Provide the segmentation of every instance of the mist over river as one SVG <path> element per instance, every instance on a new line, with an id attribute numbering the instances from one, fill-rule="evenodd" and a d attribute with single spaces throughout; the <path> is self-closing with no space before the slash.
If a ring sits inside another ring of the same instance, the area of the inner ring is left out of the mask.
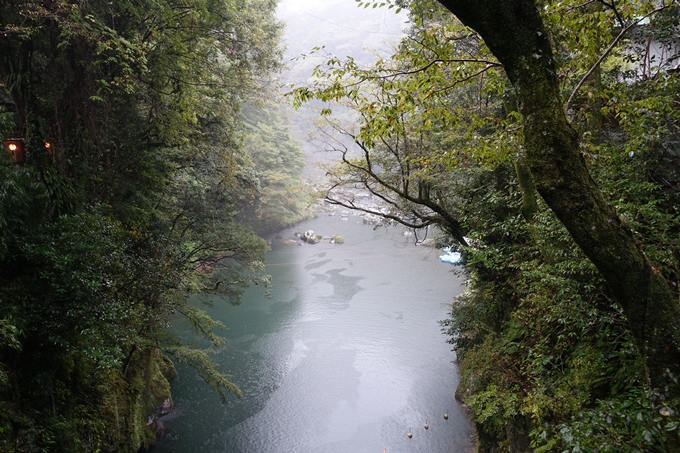
<path id="1" fill-rule="evenodd" d="M 440 250 L 414 245 L 413 236 L 405 236 L 402 228 L 378 229 L 362 224 L 360 217 L 321 216 L 279 233 L 267 255 L 267 271 L 273 278 L 272 298 L 267 299 L 259 288 L 248 289 L 239 307 L 217 302 L 206 311 L 228 327 L 223 333 L 229 342 L 214 356 L 222 371 L 230 373 L 244 397 L 231 396 L 225 406 L 192 369 L 178 365 L 180 377 L 173 381 L 172 389 L 176 410 L 165 421 L 167 428 L 155 453 L 223 452 L 234 453 L 324 453 L 471 452 L 471 424 L 453 397 L 459 379 L 454 356 L 438 322 L 447 317 L 447 306 L 462 289 L 462 279 L 451 272 L 455 267 L 439 262 Z M 282 239 L 295 239 L 292 233 L 310 229 L 326 236 L 342 234 L 345 244 L 284 244 Z"/>

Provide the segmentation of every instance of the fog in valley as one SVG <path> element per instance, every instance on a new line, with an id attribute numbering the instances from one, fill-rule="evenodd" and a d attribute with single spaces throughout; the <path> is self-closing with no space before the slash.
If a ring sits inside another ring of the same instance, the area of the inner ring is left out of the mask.
<path id="1" fill-rule="evenodd" d="M 284 0 L 279 3 L 278 17 L 286 23 L 284 39 L 286 46 L 285 60 L 288 68 L 281 74 L 282 92 L 288 92 L 292 86 L 303 86 L 311 81 L 311 76 L 315 67 L 325 62 L 330 55 L 344 59 L 350 55 L 359 65 L 367 66 L 374 62 L 377 55 L 387 56 L 403 35 L 402 31 L 407 25 L 407 12 L 394 13 L 397 9 L 361 7 L 353 0 L 334 0 L 326 2 L 312 2 L 301 0 Z M 324 172 L 313 163 L 337 161 L 337 155 L 325 151 L 324 144 L 313 139 L 318 135 L 315 129 L 319 119 L 320 102 L 310 102 L 289 116 L 291 131 L 305 151 L 308 164 L 305 170 L 305 176 L 316 184 L 322 184 Z M 349 123 L 354 113 L 337 105 L 333 105 L 334 113 L 343 112 Z"/>

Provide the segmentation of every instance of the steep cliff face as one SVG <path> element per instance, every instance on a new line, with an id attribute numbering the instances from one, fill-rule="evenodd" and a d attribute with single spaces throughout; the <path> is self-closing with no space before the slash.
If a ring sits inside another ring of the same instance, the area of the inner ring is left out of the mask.
<path id="1" fill-rule="evenodd" d="M 174 364 L 157 349 L 129 365 L 127 376 L 114 372 L 109 373 L 100 384 L 99 388 L 102 393 L 99 409 L 102 425 L 101 437 L 104 442 L 99 447 L 102 451 L 132 453 L 140 451 L 147 451 L 153 447 L 164 431 L 164 426 L 160 418 L 172 411 L 173 407 L 169 381 L 177 376 Z"/>

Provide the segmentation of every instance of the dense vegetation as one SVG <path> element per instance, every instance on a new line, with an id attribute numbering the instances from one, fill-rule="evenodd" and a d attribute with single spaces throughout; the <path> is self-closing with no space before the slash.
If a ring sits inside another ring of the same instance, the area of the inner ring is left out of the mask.
<path id="1" fill-rule="evenodd" d="M 305 164 L 300 146 L 289 134 L 286 121 L 288 115 L 283 106 L 270 105 L 267 107 L 256 109 L 249 105 L 243 109 L 242 116 L 248 132 L 244 147 L 248 152 L 258 173 L 260 189 L 255 200 L 243 210 L 241 215 L 246 223 L 250 225 L 259 233 L 272 232 L 293 225 L 311 214 L 310 207 L 311 200 L 309 192 L 302 184 L 301 177 Z"/>
<path id="2" fill-rule="evenodd" d="M 208 350 L 194 348 L 169 336 L 166 329 L 173 316 L 182 315 L 216 346 L 223 341 L 212 332 L 220 326 L 186 300 L 192 293 L 211 292 L 234 304 L 248 283 L 268 284 L 263 269 L 264 241 L 242 223 L 251 208 L 265 230 L 289 224 L 304 215 L 304 195 L 286 205 L 278 200 L 281 190 L 298 191 L 301 149 L 291 144 L 277 109 L 264 98 L 281 64 L 280 34 L 283 26 L 274 17 L 275 1 L 257 0 L 235 3 L 218 0 L 169 1 L 39 1 L 11 0 L 0 2 L 0 139 L 23 138 L 28 159 L 24 166 L 15 165 L 7 151 L 0 154 L 0 449 L 4 451 L 113 451 L 132 452 L 154 443 L 157 408 L 170 398 L 168 380 L 175 373 L 171 360 L 189 363 L 221 397 L 239 390 L 212 363 Z M 242 114 L 245 101 L 267 116 L 267 127 L 259 125 L 252 106 Z M 277 214 L 279 205 L 294 213 Z"/>
<path id="3" fill-rule="evenodd" d="M 332 55 L 313 73 L 317 84 L 293 90 L 295 105 L 315 99 L 339 102 L 357 112 L 349 123 L 329 106 L 321 111 L 328 146 L 339 153 L 340 164 L 327 168 L 329 202 L 373 213 L 416 229 L 435 224 L 444 232 L 439 242 L 461 251 L 470 283 L 444 322 L 463 372 L 458 394 L 472 410 L 483 451 L 678 451 L 680 415 L 678 306 L 680 273 L 680 143 L 677 66 L 680 13 L 674 2 L 541 1 L 519 0 L 441 0 L 467 27 L 434 1 L 387 1 L 362 6 L 409 7 L 412 27 L 393 55 L 368 68 Z M 0 153 L 0 445 L 1 451 L 135 451 L 154 442 L 157 408 L 168 398 L 174 360 L 190 363 L 221 397 L 239 390 L 211 362 L 209 352 L 180 342 L 165 331 L 173 316 L 182 315 L 217 347 L 223 341 L 212 332 L 220 326 L 187 301 L 188 295 L 209 291 L 234 304 L 248 283 L 268 284 L 262 261 L 267 244 L 243 224 L 254 223 L 259 233 L 290 225 L 304 216 L 308 202 L 298 179 L 303 162 L 284 125 L 285 113 L 265 98 L 281 60 L 280 25 L 273 17 L 275 1 L 255 0 L 234 5 L 220 0 L 166 1 L 5 1 L 0 3 L 0 137 L 24 139 L 28 158 L 25 166 L 16 166 L 8 153 Z M 369 192 L 378 203 L 367 204 L 362 192 Z"/>
<path id="4" fill-rule="evenodd" d="M 394 55 L 366 68 L 331 54 L 315 71 L 315 83 L 292 90 L 295 106 L 315 98 L 331 103 L 321 111 L 329 149 L 337 152 L 342 162 L 328 169 L 328 201 L 417 228 L 435 223 L 445 232 L 440 242 L 461 251 L 470 282 L 464 294 L 458 297 L 444 326 L 456 350 L 462 374 L 458 395 L 471 409 L 478 429 L 480 451 L 536 452 L 593 451 L 679 451 L 680 390 L 678 386 L 680 246 L 680 118 L 677 69 L 680 12 L 674 2 L 541 2 L 523 1 L 443 1 L 470 29 L 435 2 L 359 2 L 364 6 L 410 7 L 411 27 Z M 357 119 L 347 123 L 334 114 L 332 101 L 355 109 Z M 356 190 L 369 191 L 381 204 L 366 204 Z"/>

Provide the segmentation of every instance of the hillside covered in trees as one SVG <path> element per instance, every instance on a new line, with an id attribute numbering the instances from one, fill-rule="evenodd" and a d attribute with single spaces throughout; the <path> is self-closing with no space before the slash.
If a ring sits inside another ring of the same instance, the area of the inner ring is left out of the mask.
<path id="1" fill-rule="evenodd" d="M 367 68 L 350 57 L 330 55 L 314 70 L 312 83 L 291 89 L 294 106 L 318 99 L 329 103 L 320 111 L 327 149 L 338 154 L 339 164 L 327 166 L 327 201 L 378 215 L 386 221 L 419 229 L 432 224 L 443 230 L 439 242 L 460 252 L 470 281 L 466 291 L 453 303 L 451 318 L 442 322 L 456 351 L 462 374 L 457 396 L 469 406 L 478 429 L 480 452 L 602 452 L 679 451 L 680 395 L 680 316 L 678 283 L 680 279 L 680 121 L 678 72 L 680 12 L 675 1 L 566 2 L 519 0 L 358 2 L 361 7 L 410 10 L 410 29 L 394 54 Z M 355 109 L 358 120 L 348 122 L 334 114 L 338 104 Z M 362 192 L 382 201 L 378 205 L 365 203 Z"/>
<path id="2" fill-rule="evenodd" d="M 5 148 L 0 159 L 0 451 L 100 452 L 107 451 L 133 452 L 153 444 L 158 426 L 156 416 L 170 401 L 168 379 L 174 376 L 173 360 L 191 364 L 220 397 L 239 390 L 212 364 L 209 351 L 181 343 L 165 330 L 175 316 L 183 316 L 217 347 L 223 341 L 212 332 L 220 325 L 186 301 L 189 295 L 203 293 L 219 294 L 226 302 L 237 303 L 242 290 L 250 284 L 268 285 L 263 259 L 267 244 L 245 224 L 249 220 L 259 221 L 259 233 L 293 223 L 306 215 L 307 198 L 300 188 L 301 149 L 291 142 L 276 103 L 276 77 L 282 62 L 281 34 L 283 25 L 274 17 L 276 1 L 227 2 L 223 1 L 37 1 L 11 0 L 0 3 L 0 134 Z M 281 193 L 297 193 L 297 199 L 284 204 Z"/>
<path id="3" fill-rule="evenodd" d="M 460 251 L 470 283 L 443 323 L 463 371 L 458 395 L 471 409 L 483 452 L 679 451 L 680 359 L 680 172 L 678 48 L 680 13 L 675 2 L 483 0 L 387 0 L 359 6 L 410 10 L 410 29 L 394 53 L 365 68 L 350 57 L 323 54 L 326 62 L 313 71 L 311 85 L 292 89 L 293 104 L 324 100 L 322 136 L 340 163 L 326 167 L 327 201 L 419 229 L 433 224 L 443 231 L 438 243 Z M 2 451 L 134 451 L 154 444 L 158 413 L 168 398 L 174 360 L 191 364 L 222 399 L 239 390 L 211 363 L 209 351 L 179 342 L 165 330 L 175 316 L 181 316 L 219 347 L 218 324 L 186 301 L 190 294 L 211 293 L 235 304 L 246 285 L 268 285 L 263 262 L 266 244 L 257 234 L 290 225 L 306 215 L 307 196 L 300 186 L 301 153 L 286 131 L 285 112 L 276 105 L 276 75 L 281 67 L 281 24 L 274 17 L 275 1 L 42 1 L 10 0 L 0 3 L 0 135 L 8 152 L 0 153 L 0 445 Z M 334 102 L 343 104 L 343 116 L 334 116 Z M 367 192 L 380 204 L 364 204 Z M 357 112 L 348 122 L 347 107 Z"/>

